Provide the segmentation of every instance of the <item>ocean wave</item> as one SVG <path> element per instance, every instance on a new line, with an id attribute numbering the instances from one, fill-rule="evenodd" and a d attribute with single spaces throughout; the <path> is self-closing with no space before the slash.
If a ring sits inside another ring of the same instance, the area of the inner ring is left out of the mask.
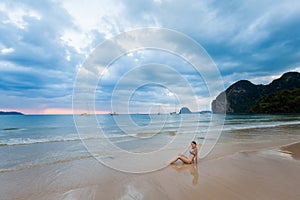
<path id="1" fill-rule="evenodd" d="M 17 128 L 14 127 L 10 128 L 5 128 L 1 130 L 7 131 L 20 130 L 20 128 Z"/>
<path id="2" fill-rule="evenodd" d="M 46 143 L 65 142 L 72 142 L 90 140 L 100 140 L 113 139 L 115 140 L 120 139 L 120 141 L 122 141 L 127 138 L 131 138 L 134 137 L 139 138 L 150 137 L 159 134 L 167 134 L 171 136 L 172 136 L 176 135 L 176 131 L 163 131 L 161 132 L 141 132 L 130 134 L 120 134 L 96 136 L 95 135 L 89 136 L 81 137 L 77 135 L 66 137 L 58 136 L 60 137 L 34 138 L 11 138 L 3 140 L 0 140 L 0 147 L 7 146 L 27 145 L 40 144 Z"/>
<path id="3" fill-rule="evenodd" d="M 117 138 L 130 137 L 127 135 L 117 135 L 119 136 L 103 137 L 84 137 L 80 138 L 79 136 L 71 138 L 64 138 L 60 137 L 46 138 L 12 138 L 5 140 L 0 141 L 0 146 L 10 146 L 23 145 L 40 144 L 45 143 L 64 142 L 71 142 L 85 140 L 107 139 L 110 138 Z"/>
<path id="4" fill-rule="evenodd" d="M 9 139 L 4 141 L 0 141 L 0 146 L 12 146 L 21 145 L 38 144 L 42 143 L 59 142 L 63 142 L 74 141 L 81 140 L 77 138 L 71 139 L 64 139 L 50 138 L 52 139 L 46 138 L 37 139 L 29 138 L 11 138 Z"/>
<path id="5" fill-rule="evenodd" d="M 0 131 L 9 132 L 22 131 L 27 130 L 25 128 L 11 127 L 7 127 L 9 128 L 4 128 L 0 129 Z"/>
<path id="6" fill-rule="evenodd" d="M 234 130 L 254 129 L 257 128 L 269 128 L 282 126 L 289 125 L 296 125 L 300 124 L 300 121 L 282 121 L 280 122 L 266 123 L 256 124 L 258 123 L 252 124 L 244 124 L 246 125 L 239 123 L 241 124 L 234 124 L 235 125 L 237 126 L 232 126 L 233 124 L 226 124 L 224 125 L 223 130 L 227 131 Z"/>
<path id="7" fill-rule="evenodd" d="M 61 163 L 70 162 L 72 161 L 84 159 L 93 157 L 93 155 L 86 155 L 84 156 L 80 156 L 76 157 L 68 158 L 61 160 L 57 160 L 46 162 L 37 163 L 33 163 L 22 165 L 16 166 L 9 168 L 0 168 L 0 173 L 4 173 L 18 171 L 27 169 L 36 168 L 52 165 Z"/>

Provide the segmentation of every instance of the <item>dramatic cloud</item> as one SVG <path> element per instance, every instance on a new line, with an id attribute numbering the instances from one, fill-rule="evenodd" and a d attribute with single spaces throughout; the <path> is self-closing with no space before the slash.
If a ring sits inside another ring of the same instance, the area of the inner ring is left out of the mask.
<path id="1" fill-rule="evenodd" d="M 60 5 L 50 2 L 45 1 L 41 2 L 25 2 L 9 1 L 5 3 L 3 0 L 0 4 L 1 15 L 0 32 L 0 45 L 1 49 L 0 58 L 0 68 L 1 78 L 0 82 L 1 98 L 1 108 L 6 109 L 14 109 L 27 110 L 34 109 L 39 112 L 38 108 L 44 109 L 50 106 L 58 107 L 67 105 L 62 105 L 64 101 L 60 99 L 68 98 L 69 103 L 71 99 L 67 96 L 71 96 L 73 80 L 76 72 L 76 67 L 79 63 L 80 57 L 75 51 L 73 47 L 67 45 L 60 39 L 64 30 L 73 28 L 72 19 L 69 15 Z"/>
<path id="2" fill-rule="evenodd" d="M 42 113 L 50 110 L 54 112 L 66 112 L 72 109 L 72 96 L 73 86 L 78 69 L 93 50 L 107 39 L 125 31 L 146 27 L 159 27 L 172 29 L 183 33 L 202 45 L 217 65 L 224 80 L 225 87 L 241 79 L 248 79 L 257 84 L 261 83 L 266 84 L 286 71 L 299 71 L 300 61 L 300 2 L 293 0 L 229 1 L 191 1 L 187 2 L 176 0 L 133 1 L 97 0 L 83 2 L 78 0 L 50 1 L 7 1 L 0 2 L 0 75 L 0 110 L 7 110 L 16 109 L 31 113 Z M 201 110 L 209 107 L 210 101 L 217 94 L 209 94 L 206 86 L 205 79 L 191 65 L 181 58 L 168 52 L 153 50 L 142 50 L 126 54 L 114 62 L 107 70 L 97 86 L 96 99 L 99 109 L 105 111 L 111 111 L 110 99 L 119 80 L 136 67 L 151 63 L 157 63 L 171 67 L 179 73 L 192 86 Z M 166 87 L 152 86 L 143 86 L 133 94 L 132 99 L 136 108 L 133 112 L 142 111 L 143 107 L 159 104 L 165 106 L 169 111 L 174 109 L 174 95 L 167 87 L 171 87 L 181 88 L 182 93 L 186 92 L 176 78 L 162 70 L 148 69 L 137 73 L 134 79 L 123 82 L 122 92 L 126 92 L 126 88 L 140 79 L 156 81 L 169 80 Z M 188 50 L 190 48 L 182 41 L 178 41 L 180 47 Z M 108 52 L 100 56 L 107 57 L 113 52 Z M 171 36 L 167 36 L 164 41 L 172 40 Z M 87 72 L 87 76 L 92 74 L 96 72 Z M 186 95 L 186 100 L 191 97 Z"/>

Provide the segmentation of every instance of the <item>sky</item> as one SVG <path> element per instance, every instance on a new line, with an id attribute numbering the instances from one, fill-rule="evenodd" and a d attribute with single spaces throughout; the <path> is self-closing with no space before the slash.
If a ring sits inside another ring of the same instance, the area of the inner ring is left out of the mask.
<path id="1" fill-rule="evenodd" d="M 86 1 L 72 0 L 34 1 L 26 0 L 18 1 L 2 0 L 0 4 L 0 110 L 9 111 L 14 110 L 30 114 L 70 114 L 74 113 L 72 105 L 74 86 L 78 73 L 95 49 L 109 39 L 128 31 L 151 27 L 168 29 L 184 34 L 202 46 L 216 65 L 221 75 L 225 89 L 236 81 L 243 79 L 249 80 L 255 84 L 267 84 L 284 73 L 290 71 L 300 71 L 300 2 L 296 0 L 268 0 L 250 1 L 242 0 L 220 1 L 209 0 L 205 1 L 193 0 L 189 1 L 171 0 L 136 1 L 96 0 Z M 192 65 L 185 60 L 169 52 L 147 49 L 141 49 L 134 52 L 129 52 L 108 66 L 104 74 L 98 77 L 98 81 L 94 95 L 94 102 L 86 103 L 79 112 L 86 112 L 95 109 L 95 113 L 108 113 L 114 111 L 121 113 L 149 113 L 178 111 L 179 107 L 187 106 L 193 111 L 210 109 L 211 102 L 221 91 L 209 91 L 202 74 L 195 70 Z M 130 85 L 143 80 L 151 80 L 152 84 L 140 85 L 132 91 L 127 90 Z M 116 87 L 120 85 L 116 102 L 112 108 L 112 100 Z M 173 74 L 180 75 L 180 79 L 191 88 L 191 94 Z M 130 93 L 130 100 L 122 99 L 122 93 Z M 160 80 L 168 80 L 167 84 L 161 84 Z M 184 100 L 178 101 L 179 95 L 184 96 Z M 109 56 L 110 50 L 101 56 Z"/>

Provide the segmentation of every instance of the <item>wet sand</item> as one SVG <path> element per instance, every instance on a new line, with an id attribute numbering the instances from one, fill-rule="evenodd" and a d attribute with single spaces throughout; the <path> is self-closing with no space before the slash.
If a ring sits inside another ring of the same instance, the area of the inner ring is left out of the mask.
<path id="1" fill-rule="evenodd" d="M 284 131 L 295 132 L 295 138 L 283 139 L 274 138 L 270 140 L 242 143 L 220 143 L 209 156 L 202 160 L 196 165 L 184 165 L 179 162 L 158 171 L 142 174 L 131 174 L 119 172 L 108 168 L 92 158 L 83 159 L 36 168 L 28 169 L 0 174 L 0 199 L 96 199 L 210 199 L 300 199 L 300 162 L 299 158 L 300 140 L 297 134 L 300 126 L 292 127 L 268 128 L 268 131 Z M 254 129 L 250 131 L 259 131 Z"/>
<path id="2" fill-rule="evenodd" d="M 293 144 L 281 147 L 280 150 L 284 153 L 289 154 L 295 159 L 300 160 L 300 143 L 295 143 Z"/>

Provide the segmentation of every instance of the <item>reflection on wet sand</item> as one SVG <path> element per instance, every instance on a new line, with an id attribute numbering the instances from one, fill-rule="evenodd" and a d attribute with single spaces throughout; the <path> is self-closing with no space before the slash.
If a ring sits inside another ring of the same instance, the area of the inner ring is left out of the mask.
<path id="1" fill-rule="evenodd" d="M 181 165 L 169 165 L 178 172 L 179 172 L 179 173 L 184 171 L 189 170 L 190 174 L 193 176 L 192 183 L 194 185 L 196 185 L 198 182 L 199 177 L 198 166 L 197 164 L 185 164 Z"/>

